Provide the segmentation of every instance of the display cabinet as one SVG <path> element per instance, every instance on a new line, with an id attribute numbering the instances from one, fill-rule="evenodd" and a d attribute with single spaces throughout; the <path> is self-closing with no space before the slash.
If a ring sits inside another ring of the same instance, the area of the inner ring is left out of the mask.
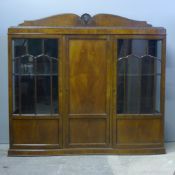
<path id="1" fill-rule="evenodd" d="M 84 14 L 80 17 L 73 14 L 64 14 L 33 21 L 26 21 L 16 27 L 10 27 L 8 31 L 9 41 L 9 114 L 10 142 L 9 155 L 19 155 L 23 156 L 32 155 L 50 155 L 73 154 L 157 154 L 165 152 L 164 145 L 164 109 L 165 87 L 165 62 L 166 32 L 164 28 L 160 27 L 153 27 L 149 24 L 143 21 L 136 21 L 118 16 L 106 14 L 100 14 L 92 17 L 88 14 Z"/>

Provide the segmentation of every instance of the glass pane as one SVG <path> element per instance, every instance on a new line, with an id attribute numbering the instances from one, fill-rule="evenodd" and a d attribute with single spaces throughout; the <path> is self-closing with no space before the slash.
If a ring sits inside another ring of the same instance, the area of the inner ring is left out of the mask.
<path id="1" fill-rule="evenodd" d="M 117 95 L 118 93 L 117 98 L 117 112 L 120 113 L 124 113 L 125 109 L 124 110 L 125 105 L 124 101 L 125 103 L 125 97 L 126 99 L 125 94 L 124 88 L 125 82 L 124 84 L 125 80 L 125 76 L 123 75 L 118 75 L 118 77 L 117 82 L 118 80 L 117 87 Z"/>
<path id="2" fill-rule="evenodd" d="M 13 73 L 19 74 L 20 72 L 20 58 L 26 54 L 26 49 L 27 51 L 26 46 L 26 44 L 27 40 L 21 39 L 15 39 L 13 42 L 13 46 L 12 50 L 13 56 Z"/>
<path id="3" fill-rule="evenodd" d="M 117 113 L 131 113 L 135 114 L 140 113 L 155 113 L 160 112 L 160 87 L 161 65 L 161 41 L 153 40 L 118 40 L 118 58 L 117 71 L 118 75 L 117 90 Z"/>
<path id="4" fill-rule="evenodd" d="M 21 113 L 26 114 L 30 114 L 35 113 L 35 105 L 34 101 L 35 93 L 34 88 L 35 86 L 34 81 L 34 77 L 32 76 L 21 76 L 20 87 L 21 85 L 20 91 L 21 89 Z"/>
<path id="5" fill-rule="evenodd" d="M 23 56 L 25 57 L 21 57 L 20 60 L 20 71 L 21 75 L 27 74 L 28 75 L 30 74 L 34 74 L 34 60 L 33 56 Z"/>
<path id="6" fill-rule="evenodd" d="M 37 74 L 50 74 L 50 58 L 45 56 L 41 56 L 37 58 L 36 61 L 36 70 Z"/>
<path id="7" fill-rule="evenodd" d="M 53 107 L 53 113 L 58 113 L 58 76 L 53 76 L 52 81 L 52 92 L 53 94 L 52 93 Z"/>
<path id="8" fill-rule="evenodd" d="M 27 40 L 25 39 L 15 39 L 13 42 L 13 51 L 12 49 L 13 53 L 13 59 L 16 59 L 14 58 L 19 57 L 26 54 L 27 52 Z"/>
<path id="9" fill-rule="evenodd" d="M 38 76 L 37 79 L 37 95 L 36 112 L 38 114 L 47 114 L 51 113 L 51 99 L 50 82 L 50 77 L 48 76 Z"/>
<path id="10" fill-rule="evenodd" d="M 155 112 L 154 109 L 154 94 L 155 96 L 154 87 L 154 75 L 142 75 L 141 80 L 142 87 L 141 94 L 141 111 L 139 112 L 144 113 L 151 113 Z"/>
<path id="11" fill-rule="evenodd" d="M 156 93 L 155 91 L 156 95 L 155 93 L 155 100 L 156 98 L 155 103 L 155 111 L 156 113 L 160 112 L 160 95 L 161 91 L 160 87 L 161 81 L 161 77 L 162 76 L 158 75 L 157 74 L 155 83 L 155 87 Z"/>
<path id="12" fill-rule="evenodd" d="M 45 39 L 44 42 L 44 51 L 45 55 L 48 55 L 52 65 L 52 69 L 51 67 L 52 70 L 51 70 L 53 74 L 57 74 L 58 72 L 58 44 L 57 40 L 53 39 Z"/>
<path id="13" fill-rule="evenodd" d="M 13 73 L 18 74 L 19 74 L 19 59 L 15 59 L 14 61 L 13 59 Z"/>
<path id="14" fill-rule="evenodd" d="M 58 74 L 58 61 L 56 59 L 52 59 L 52 68 L 53 74 Z"/>
<path id="15" fill-rule="evenodd" d="M 52 57 L 57 58 L 58 56 L 58 43 L 56 39 L 45 39 L 44 42 L 44 53 L 49 56 Z"/>
<path id="16" fill-rule="evenodd" d="M 40 55 L 44 53 L 44 44 L 43 46 L 44 42 L 43 44 L 43 39 L 30 39 L 26 40 L 28 41 L 28 54 L 35 56 L 36 56 Z"/>
<path id="17" fill-rule="evenodd" d="M 58 113 L 58 39 L 14 39 L 12 42 L 13 46 L 12 48 L 13 70 L 13 112 L 21 114 L 47 114 Z M 19 76 L 18 80 L 15 76 Z"/>
<path id="18" fill-rule="evenodd" d="M 13 113 L 17 114 L 18 112 L 19 114 L 19 76 L 13 76 Z"/>

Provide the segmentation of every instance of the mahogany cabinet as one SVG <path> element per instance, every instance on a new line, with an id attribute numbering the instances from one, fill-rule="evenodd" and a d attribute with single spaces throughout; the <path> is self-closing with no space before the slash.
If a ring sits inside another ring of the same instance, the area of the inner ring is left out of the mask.
<path id="1" fill-rule="evenodd" d="M 88 14 L 85 14 L 80 17 L 74 14 L 64 14 L 33 21 L 26 21 L 16 27 L 10 27 L 8 31 L 9 41 L 9 100 L 10 146 L 8 154 L 24 156 L 31 155 L 50 155 L 73 154 L 157 154 L 165 152 L 164 145 L 164 108 L 165 86 L 165 62 L 166 32 L 164 28 L 152 26 L 143 21 L 136 21 L 114 15 L 104 14 L 96 15 L 92 17 Z"/>

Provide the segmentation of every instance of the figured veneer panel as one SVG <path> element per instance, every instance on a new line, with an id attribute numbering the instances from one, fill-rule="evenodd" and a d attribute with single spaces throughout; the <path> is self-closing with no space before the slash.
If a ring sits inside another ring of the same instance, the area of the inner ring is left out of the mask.
<path id="1" fill-rule="evenodd" d="M 12 124 L 13 140 L 13 144 L 59 144 L 59 121 L 57 120 L 43 120 L 45 119 L 39 120 L 30 120 L 24 119 L 26 120 L 13 120 Z"/>
<path id="2" fill-rule="evenodd" d="M 81 113 L 86 114 L 102 113 L 106 113 L 106 101 L 107 95 L 106 91 L 107 83 L 107 58 L 106 54 L 107 50 L 107 41 L 103 39 L 104 40 L 92 39 L 71 39 L 69 42 L 69 84 L 70 88 L 69 93 L 69 108 L 70 113 L 77 114 Z"/>
<path id="3" fill-rule="evenodd" d="M 136 144 L 149 143 L 147 144 L 162 143 L 163 141 L 163 134 L 162 123 L 161 119 L 118 119 L 116 125 L 117 123 L 117 144 Z"/>
<path id="4" fill-rule="evenodd" d="M 70 124 L 69 129 L 70 140 L 70 144 L 77 144 L 88 143 L 89 145 L 94 144 L 100 144 L 98 143 L 104 144 L 107 142 L 106 137 L 106 129 L 107 131 L 106 119 L 99 119 L 95 118 L 97 119 L 71 119 L 69 120 Z"/>

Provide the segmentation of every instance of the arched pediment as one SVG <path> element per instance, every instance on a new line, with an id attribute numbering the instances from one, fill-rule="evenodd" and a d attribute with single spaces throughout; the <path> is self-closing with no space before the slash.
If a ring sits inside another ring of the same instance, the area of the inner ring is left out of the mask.
<path id="1" fill-rule="evenodd" d="M 38 20 L 28 21 L 23 21 L 25 22 L 19 25 L 22 26 L 47 26 L 56 27 L 60 26 L 69 27 L 83 26 L 106 27 L 151 27 L 151 25 L 144 21 L 139 21 L 133 20 L 119 16 L 115 15 L 107 14 L 98 14 L 94 16 L 93 16 L 90 15 L 86 13 L 81 16 L 79 16 L 75 14 L 62 14 L 44 18 Z"/>

